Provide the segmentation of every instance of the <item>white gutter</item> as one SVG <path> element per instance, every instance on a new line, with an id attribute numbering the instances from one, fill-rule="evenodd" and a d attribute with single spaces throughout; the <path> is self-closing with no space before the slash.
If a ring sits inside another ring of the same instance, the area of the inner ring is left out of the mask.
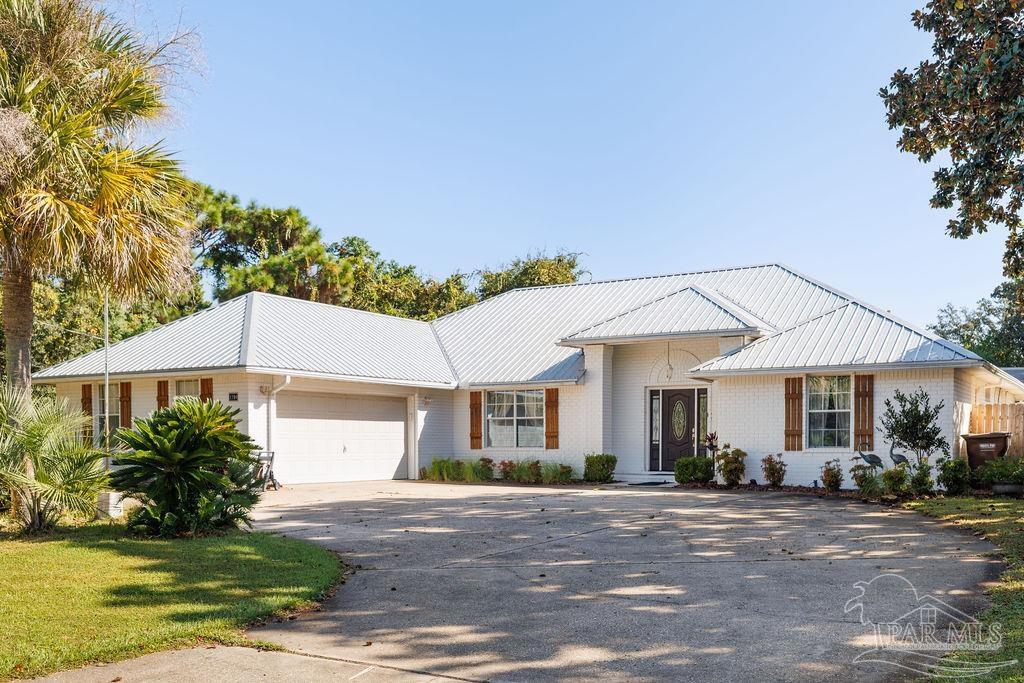
<path id="1" fill-rule="evenodd" d="M 267 389 L 266 394 L 268 396 L 266 418 L 266 450 L 273 453 L 273 444 L 272 433 L 273 421 L 271 409 L 273 404 L 276 413 L 276 394 L 291 383 L 291 375 L 286 375 L 282 383 L 276 386 L 264 387 Z"/>
<path id="2" fill-rule="evenodd" d="M 881 363 L 856 365 L 800 366 L 773 368 L 758 368 L 727 370 L 713 370 L 703 371 L 693 368 L 687 371 L 688 375 L 693 378 L 714 378 L 736 376 L 763 375 L 781 375 L 797 373 L 830 372 L 849 372 L 922 369 L 982 367 L 988 364 L 984 361 L 971 359 L 950 361 L 925 361 L 901 363 Z"/>

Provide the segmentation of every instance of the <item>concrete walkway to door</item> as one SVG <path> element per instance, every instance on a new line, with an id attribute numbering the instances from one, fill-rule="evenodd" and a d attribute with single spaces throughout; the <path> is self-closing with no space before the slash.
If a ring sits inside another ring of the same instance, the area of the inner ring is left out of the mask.
<path id="1" fill-rule="evenodd" d="M 359 567 L 322 610 L 254 630 L 251 637 L 275 642 L 294 652 L 386 670 L 479 680 L 524 680 L 594 678 L 645 680 L 886 680 L 903 676 L 895 666 L 853 664 L 854 656 L 870 646 L 869 629 L 843 607 L 858 592 L 854 584 L 889 572 L 911 580 L 920 595 L 931 594 L 971 614 L 986 606 L 980 584 L 997 576 L 1002 565 L 989 557 L 990 544 L 912 513 L 843 500 L 746 492 L 481 486 L 397 481 L 297 487 L 269 493 L 258 511 L 258 528 L 322 543 Z M 885 608 L 912 610 L 913 597 L 888 594 Z"/>

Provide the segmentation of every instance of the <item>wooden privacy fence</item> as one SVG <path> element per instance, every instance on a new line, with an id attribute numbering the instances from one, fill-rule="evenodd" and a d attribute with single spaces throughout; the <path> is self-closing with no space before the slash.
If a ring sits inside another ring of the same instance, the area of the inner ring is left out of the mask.
<path id="1" fill-rule="evenodd" d="M 1012 434 L 1008 455 L 1015 456 L 1024 456 L 1024 402 L 1014 404 L 980 404 L 972 406 L 970 420 L 970 433 L 1008 432 Z"/>

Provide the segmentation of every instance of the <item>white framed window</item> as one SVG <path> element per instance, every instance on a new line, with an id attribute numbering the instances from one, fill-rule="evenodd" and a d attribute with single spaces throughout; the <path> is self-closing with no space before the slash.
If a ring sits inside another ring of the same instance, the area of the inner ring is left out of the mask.
<path id="1" fill-rule="evenodd" d="M 851 440 L 852 410 L 852 384 L 850 376 L 807 376 L 807 448 L 850 448 Z"/>
<path id="2" fill-rule="evenodd" d="M 495 448 L 544 448 L 544 389 L 538 390 L 507 390 L 486 392 L 485 413 L 485 446 Z"/>
<path id="3" fill-rule="evenodd" d="M 109 395 L 110 399 L 109 410 L 105 400 L 104 383 L 97 384 L 94 391 L 98 397 L 94 432 L 96 444 L 101 445 L 105 442 L 104 435 L 104 429 L 108 423 L 111 436 L 120 428 L 120 384 L 112 381 L 109 385 Z"/>
<path id="4" fill-rule="evenodd" d="M 180 379 L 175 381 L 175 399 L 192 396 L 197 397 L 200 395 L 200 381 L 197 379 Z"/>

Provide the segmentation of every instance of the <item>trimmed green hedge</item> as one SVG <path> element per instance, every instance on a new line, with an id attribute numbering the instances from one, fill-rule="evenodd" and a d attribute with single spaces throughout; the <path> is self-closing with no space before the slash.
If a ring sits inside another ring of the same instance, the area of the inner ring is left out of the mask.
<path id="1" fill-rule="evenodd" d="M 714 479 L 714 461 L 711 457 L 703 456 L 690 456 L 677 458 L 675 465 L 675 480 L 680 484 L 696 482 L 707 483 Z"/>

